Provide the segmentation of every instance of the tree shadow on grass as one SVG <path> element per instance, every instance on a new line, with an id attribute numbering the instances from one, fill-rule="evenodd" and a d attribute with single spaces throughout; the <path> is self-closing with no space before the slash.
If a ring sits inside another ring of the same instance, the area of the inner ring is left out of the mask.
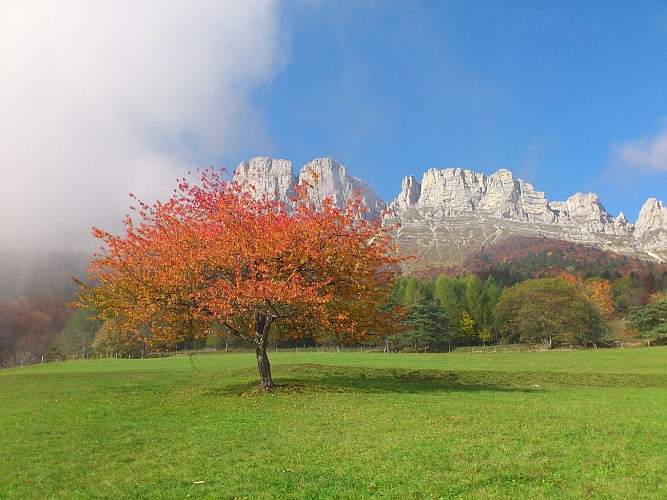
<path id="1" fill-rule="evenodd" d="M 534 392 L 563 387 L 650 388 L 667 388 L 667 375 L 628 374 L 531 371 L 484 371 L 464 370 L 456 371 L 434 370 L 419 370 L 399 368 L 377 368 L 338 366 L 304 363 L 300 364 L 283 364 L 274 366 L 272 370 L 277 394 L 342 393 L 420 393 L 494 391 L 503 392 Z M 253 394 L 258 384 L 257 369 L 246 368 L 229 372 L 230 384 L 206 393 L 210 394 L 245 395 Z"/>
<path id="2" fill-rule="evenodd" d="M 533 392 L 540 389 L 540 384 L 531 382 L 524 377 L 517 377 L 517 373 L 466 371 L 418 370 L 392 368 L 366 368 L 312 364 L 284 364 L 275 366 L 272 370 L 277 394 L 351 393 L 415 393 L 492 391 L 511 392 Z M 207 393 L 247 395 L 254 394 L 258 381 L 248 381 L 254 370 L 242 369 L 229 374 L 235 379 L 242 378 L 242 382 L 232 382 L 224 387 Z"/>

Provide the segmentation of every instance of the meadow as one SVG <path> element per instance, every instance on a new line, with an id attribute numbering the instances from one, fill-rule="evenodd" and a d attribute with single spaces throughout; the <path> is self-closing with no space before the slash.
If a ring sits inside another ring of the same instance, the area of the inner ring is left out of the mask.
<path id="1" fill-rule="evenodd" d="M 414 354 L 285 352 L 270 354 L 277 393 L 261 395 L 252 392 L 259 380 L 253 354 L 200 355 L 138 360 L 98 360 L 51 363 L 0 371 L 0 499 L 51 498 L 343 498 L 667 498 L 667 346 L 650 348 L 548 352 Z"/>

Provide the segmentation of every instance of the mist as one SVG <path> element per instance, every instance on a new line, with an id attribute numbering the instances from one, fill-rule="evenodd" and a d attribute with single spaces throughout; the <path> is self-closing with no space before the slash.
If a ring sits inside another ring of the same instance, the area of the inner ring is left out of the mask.
<path id="1" fill-rule="evenodd" d="M 128 193 L 133 192 L 147 203 L 170 196 L 177 180 L 191 169 L 208 166 L 243 150 L 260 148 L 270 142 L 264 117 L 252 101 L 252 90 L 271 82 L 283 65 L 285 49 L 276 3 L 269 0 L 227 2 L 46 2 L 18 0 L 1 3 L 0 8 L 0 248 L 29 249 L 86 249 L 98 246 L 90 235 L 92 225 L 116 232 L 130 204 Z"/>

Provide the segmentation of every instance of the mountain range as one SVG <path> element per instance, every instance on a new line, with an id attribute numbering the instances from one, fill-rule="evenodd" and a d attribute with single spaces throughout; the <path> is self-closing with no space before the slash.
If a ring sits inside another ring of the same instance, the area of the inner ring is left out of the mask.
<path id="1" fill-rule="evenodd" d="M 367 218 L 383 218 L 387 224 L 401 224 L 394 234 L 401 253 L 418 257 L 406 265 L 409 270 L 458 266 L 469 256 L 489 245 L 514 237 L 546 238 L 587 245 L 619 254 L 659 262 L 667 262 L 667 208 L 662 201 L 651 197 L 645 202 L 635 223 L 629 222 L 623 213 L 615 217 L 608 213 L 595 193 L 576 193 L 564 201 L 547 201 L 543 193 L 504 168 L 488 175 L 461 168 L 428 169 L 420 181 L 411 175 L 404 179 L 398 196 L 389 203 L 379 198 L 370 186 L 362 180 L 349 174 L 345 166 L 331 158 L 318 158 L 306 164 L 296 174 L 291 161 L 264 157 L 256 157 L 239 164 L 235 172 L 235 179 L 253 185 L 259 194 L 282 200 L 289 204 L 289 198 L 295 194 L 294 186 L 305 180 L 312 182 L 313 173 L 318 177 L 317 188 L 310 195 L 315 204 L 330 195 L 339 206 L 358 190 L 367 208 Z"/>

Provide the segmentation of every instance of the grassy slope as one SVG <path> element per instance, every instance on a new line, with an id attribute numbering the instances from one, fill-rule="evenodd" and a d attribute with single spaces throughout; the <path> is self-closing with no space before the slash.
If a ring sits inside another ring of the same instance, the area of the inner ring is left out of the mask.
<path id="1" fill-rule="evenodd" d="M 0 371 L 0 498 L 226 498 L 230 497 L 299 498 L 439 498 L 666 498 L 667 482 L 663 467 L 667 461 L 667 348 L 534 353 L 429 355 L 352 353 L 288 353 L 272 355 L 278 394 L 261 396 L 251 394 L 257 379 L 253 356 L 244 354 L 139 360 L 108 360 L 51 364 Z"/>

